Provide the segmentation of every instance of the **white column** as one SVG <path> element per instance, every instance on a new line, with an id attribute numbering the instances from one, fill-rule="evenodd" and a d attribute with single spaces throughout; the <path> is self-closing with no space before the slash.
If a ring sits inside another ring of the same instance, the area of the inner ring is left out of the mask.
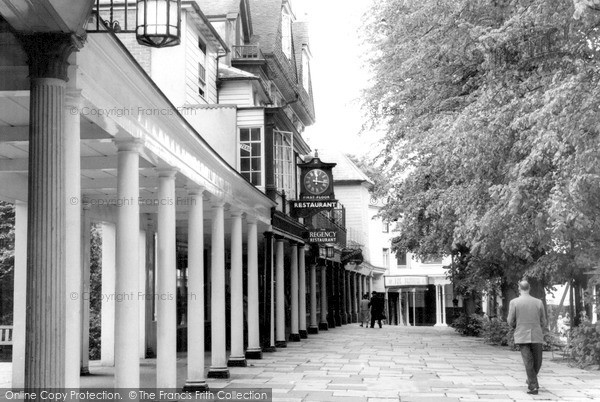
<path id="1" fill-rule="evenodd" d="M 320 305 L 321 311 L 321 318 L 319 326 L 319 330 L 328 330 L 328 320 L 327 322 L 328 311 L 327 296 L 328 298 L 327 289 L 327 268 L 325 264 L 320 267 L 321 271 L 321 307 Z"/>
<path id="2" fill-rule="evenodd" d="M 364 278 L 362 274 L 359 274 L 358 291 L 359 289 L 359 302 L 356 304 L 360 303 L 360 299 L 361 301 L 365 292 L 364 287 L 363 289 Z M 370 294 L 369 297 L 371 296 Z"/>
<path id="3" fill-rule="evenodd" d="M 139 328 L 138 355 L 141 360 L 146 357 L 146 327 L 145 323 L 146 319 L 146 245 L 146 230 L 139 230 L 138 253 L 138 262 L 139 266 L 138 275 L 138 295 L 137 299 L 138 303 L 139 321 Z"/>
<path id="4" fill-rule="evenodd" d="M 226 306 L 225 287 L 225 274 L 224 219 L 224 202 L 220 200 L 216 200 L 212 206 L 212 224 L 211 247 L 211 365 L 207 375 L 210 378 L 229 378 L 229 371 L 227 367 L 226 344 L 225 317 Z"/>
<path id="5" fill-rule="evenodd" d="M 408 289 L 406 292 L 405 298 L 406 296 L 405 308 L 406 324 L 407 326 L 411 326 L 409 313 L 410 295 Z"/>
<path id="6" fill-rule="evenodd" d="M 442 295 L 442 304 L 441 302 L 442 310 L 442 325 L 445 326 L 447 325 L 446 320 L 446 302 L 445 285 L 441 285 Z"/>
<path id="7" fill-rule="evenodd" d="M 413 289 L 412 295 L 413 301 L 413 325 L 416 326 L 416 289 Z"/>
<path id="8" fill-rule="evenodd" d="M 200 391 L 208 389 L 205 379 L 204 370 L 205 361 L 204 306 L 204 238 L 203 215 L 203 201 L 202 190 L 192 190 L 189 195 L 190 199 L 190 205 L 188 221 L 188 298 L 187 302 L 188 314 L 188 333 L 187 376 L 184 389 L 191 391 Z"/>
<path id="9" fill-rule="evenodd" d="M 436 300 L 436 322 L 435 326 L 440 326 L 441 324 L 441 319 L 440 292 L 439 285 L 435 284 Z"/>
<path id="10" fill-rule="evenodd" d="M 369 276 L 368 280 L 369 284 L 368 285 L 368 289 L 369 295 L 372 293 L 373 289 L 373 278 L 372 276 L 373 275 Z"/>
<path id="11" fill-rule="evenodd" d="M 318 333 L 317 313 L 316 280 L 316 264 L 312 263 L 309 268 L 310 270 L 310 325 L 308 331 L 309 333 L 314 334 Z"/>
<path id="12" fill-rule="evenodd" d="M 276 238 L 276 299 L 275 303 L 276 309 L 276 328 L 275 347 L 286 347 L 285 332 L 285 295 L 284 258 L 284 240 L 280 238 Z"/>
<path id="13" fill-rule="evenodd" d="M 351 297 L 352 301 L 353 318 L 353 322 L 357 322 L 354 320 L 358 320 L 358 302 L 357 293 L 358 283 L 357 285 L 358 279 L 358 273 L 351 273 L 352 291 Z"/>
<path id="14" fill-rule="evenodd" d="M 81 242 L 82 268 L 81 303 L 81 354 L 80 375 L 89 375 L 89 347 L 90 293 L 90 279 L 91 231 L 90 208 L 89 203 L 85 203 L 82 210 L 81 229 L 81 233 L 82 237 Z"/>
<path id="15" fill-rule="evenodd" d="M 101 287 L 103 295 L 115 295 L 116 270 L 115 265 L 116 241 L 115 226 L 109 223 L 103 223 L 101 227 L 102 248 L 101 265 Z M 115 365 L 115 298 L 106 296 L 101 299 L 101 362 L 102 366 L 111 367 Z"/>
<path id="16" fill-rule="evenodd" d="M 157 367 L 156 371 L 157 379 L 157 388 L 176 388 L 176 356 L 177 312 L 176 235 L 175 180 L 176 170 L 169 169 L 167 170 L 159 170 L 158 187 L 158 215 L 157 240 L 158 244 L 157 257 L 157 292 L 156 299 L 157 321 Z"/>
<path id="17" fill-rule="evenodd" d="M 228 366 L 245 367 L 246 363 L 244 352 L 244 319 L 243 288 L 242 224 L 242 213 L 239 211 L 231 211 L 231 218 L 232 222 L 231 231 L 231 263 L 230 294 L 231 306 L 230 310 L 231 348 Z"/>
<path id="18" fill-rule="evenodd" d="M 65 113 L 64 152 L 68 156 L 65 160 L 65 169 L 68 173 L 65 177 L 65 210 L 66 228 L 65 235 L 66 253 L 65 257 L 66 277 L 66 302 L 65 353 L 66 357 L 65 364 L 65 388 L 79 388 L 81 345 L 81 283 L 82 277 L 81 266 L 81 180 L 80 157 L 80 113 Z M 79 111 L 80 97 L 80 90 L 69 90 L 65 99 L 65 107 L 70 111 L 72 107 Z"/>
<path id="19" fill-rule="evenodd" d="M 122 200 L 122 205 L 117 208 L 116 247 L 116 270 L 115 293 L 116 297 L 120 298 L 115 309 L 115 388 L 138 388 L 140 379 L 139 370 L 139 305 L 137 292 L 139 291 L 139 275 L 138 271 L 139 261 L 138 248 L 140 221 L 138 200 L 139 196 L 139 154 L 142 144 L 137 141 L 118 142 L 117 199 Z"/>
<path id="20" fill-rule="evenodd" d="M 259 287 L 258 264 L 258 248 L 257 221 L 255 217 L 246 216 L 247 228 L 247 255 L 248 261 L 247 302 L 248 306 L 247 310 L 248 332 L 248 346 L 246 352 L 246 358 L 253 359 L 262 359 L 262 350 L 260 346 L 259 309 Z"/>
<path id="21" fill-rule="evenodd" d="M 291 250 L 291 262 L 290 266 L 291 292 L 291 331 L 289 340 L 295 342 L 300 342 L 299 327 L 299 309 L 298 300 L 299 296 L 298 277 L 298 244 L 294 241 L 290 242 Z"/>
<path id="22" fill-rule="evenodd" d="M 26 326 L 26 299 L 27 275 L 27 204 L 19 201 L 15 202 L 15 224 L 14 265 L 14 285 L 13 308 L 13 331 L 12 362 L 12 388 L 23 388 L 25 380 L 25 348 Z"/>
<path id="23" fill-rule="evenodd" d="M 299 275 L 298 279 L 299 283 L 299 334 L 301 338 L 307 338 L 306 313 L 306 280 L 305 257 L 305 249 L 303 244 L 299 249 L 299 265 L 298 269 Z"/>

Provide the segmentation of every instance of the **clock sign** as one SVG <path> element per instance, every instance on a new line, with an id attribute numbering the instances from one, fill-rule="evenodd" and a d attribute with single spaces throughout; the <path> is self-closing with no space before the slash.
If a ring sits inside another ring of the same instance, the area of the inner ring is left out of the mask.
<path id="1" fill-rule="evenodd" d="M 323 163 L 318 157 L 314 157 L 311 161 L 297 165 L 301 169 L 300 194 L 300 200 L 331 200 L 335 199 L 333 191 L 333 183 L 332 168 L 337 165 L 334 163 Z"/>
<path id="2" fill-rule="evenodd" d="M 330 183 L 329 177 L 326 172 L 320 169 L 310 169 L 304 177 L 304 186 L 307 191 L 311 194 L 316 195 L 320 195 L 324 193 L 329 187 Z"/>

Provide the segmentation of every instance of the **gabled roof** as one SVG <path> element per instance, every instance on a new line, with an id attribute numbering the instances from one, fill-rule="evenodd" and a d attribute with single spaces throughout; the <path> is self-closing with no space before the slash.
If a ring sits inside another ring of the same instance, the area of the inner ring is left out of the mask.
<path id="1" fill-rule="evenodd" d="M 319 158 L 325 162 L 338 163 L 333 169 L 334 182 L 343 181 L 354 181 L 365 182 L 371 184 L 373 184 L 372 180 L 363 172 L 358 167 L 355 163 L 351 161 L 349 157 L 338 151 L 330 149 L 318 149 Z"/>

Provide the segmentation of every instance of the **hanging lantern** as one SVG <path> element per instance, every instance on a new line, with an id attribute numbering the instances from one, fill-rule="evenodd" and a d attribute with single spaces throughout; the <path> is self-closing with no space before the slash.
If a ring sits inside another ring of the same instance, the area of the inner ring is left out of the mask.
<path id="1" fill-rule="evenodd" d="M 326 257 L 329 258 L 334 258 L 335 252 L 335 250 L 333 246 L 328 246 L 330 245 L 326 246 Z"/>
<path id="2" fill-rule="evenodd" d="M 137 0 L 136 29 L 136 38 L 139 44 L 158 48 L 174 46 L 180 44 L 181 30 L 181 0 Z"/>

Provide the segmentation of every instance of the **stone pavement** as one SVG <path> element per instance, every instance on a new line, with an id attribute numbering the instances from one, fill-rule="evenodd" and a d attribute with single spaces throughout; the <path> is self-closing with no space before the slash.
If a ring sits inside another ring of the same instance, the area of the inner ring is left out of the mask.
<path id="1" fill-rule="evenodd" d="M 361 328 L 355 323 L 315 334 L 299 343 L 288 343 L 288 348 L 279 348 L 277 352 L 265 354 L 263 360 L 249 360 L 247 368 L 231 368 L 230 380 L 207 380 L 210 388 L 272 388 L 274 401 L 400 401 L 404 402 L 433 401 L 459 402 L 478 401 L 520 401 L 543 400 L 570 402 L 600 400 L 600 371 L 586 371 L 570 367 L 555 354 L 555 362 L 551 352 L 544 352 L 544 361 L 540 375 L 540 393 L 536 396 L 526 395 L 525 373 L 519 352 L 511 351 L 506 348 L 486 345 L 481 339 L 461 337 L 450 328 L 430 327 L 404 327 L 386 326 L 382 329 Z M 81 378 L 81 387 L 113 387 L 113 368 L 100 367 L 96 361 L 91 363 L 92 376 Z M 141 386 L 150 388 L 155 386 L 155 359 L 146 359 L 141 362 Z M 179 388 L 183 385 L 186 375 L 186 359 L 183 353 L 177 360 Z M 0 366 L 0 381 L 10 379 L 9 363 Z"/>
<path id="2" fill-rule="evenodd" d="M 600 371 L 587 371 L 569 367 L 566 363 L 553 361 L 551 352 L 544 352 L 544 361 L 540 375 L 541 390 L 537 396 L 526 395 L 525 374 L 520 353 L 503 348 L 486 345 L 481 339 L 460 336 L 449 327 L 406 327 L 386 326 L 382 329 L 361 328 L 356 323 L 321 332 L 297 343 L 288 343 L 288 348 L 279 348 L 277 352 L 265 354 L 263 360 L 249 360 L 247 368 L 231 368 L 230 380 L 207 380 L 211 389 L 227 387 L 238 388 L 272 388 L 274 401 L 400 401 L 404 402 L 433 401 L 459 402 L 478 401 L 520 401 L 543 400 L 570 402 L 600 400 Z M 112 369 L 93 367 L 94 376 L 82 378 L 82 388 L 112 384 Z M 153 387 L 155 360 L 145 360 L 142 365 L 142 386 Z M 185 355 L 178 362 L 178 378 L 181 387 L 185 379 Z"/>

